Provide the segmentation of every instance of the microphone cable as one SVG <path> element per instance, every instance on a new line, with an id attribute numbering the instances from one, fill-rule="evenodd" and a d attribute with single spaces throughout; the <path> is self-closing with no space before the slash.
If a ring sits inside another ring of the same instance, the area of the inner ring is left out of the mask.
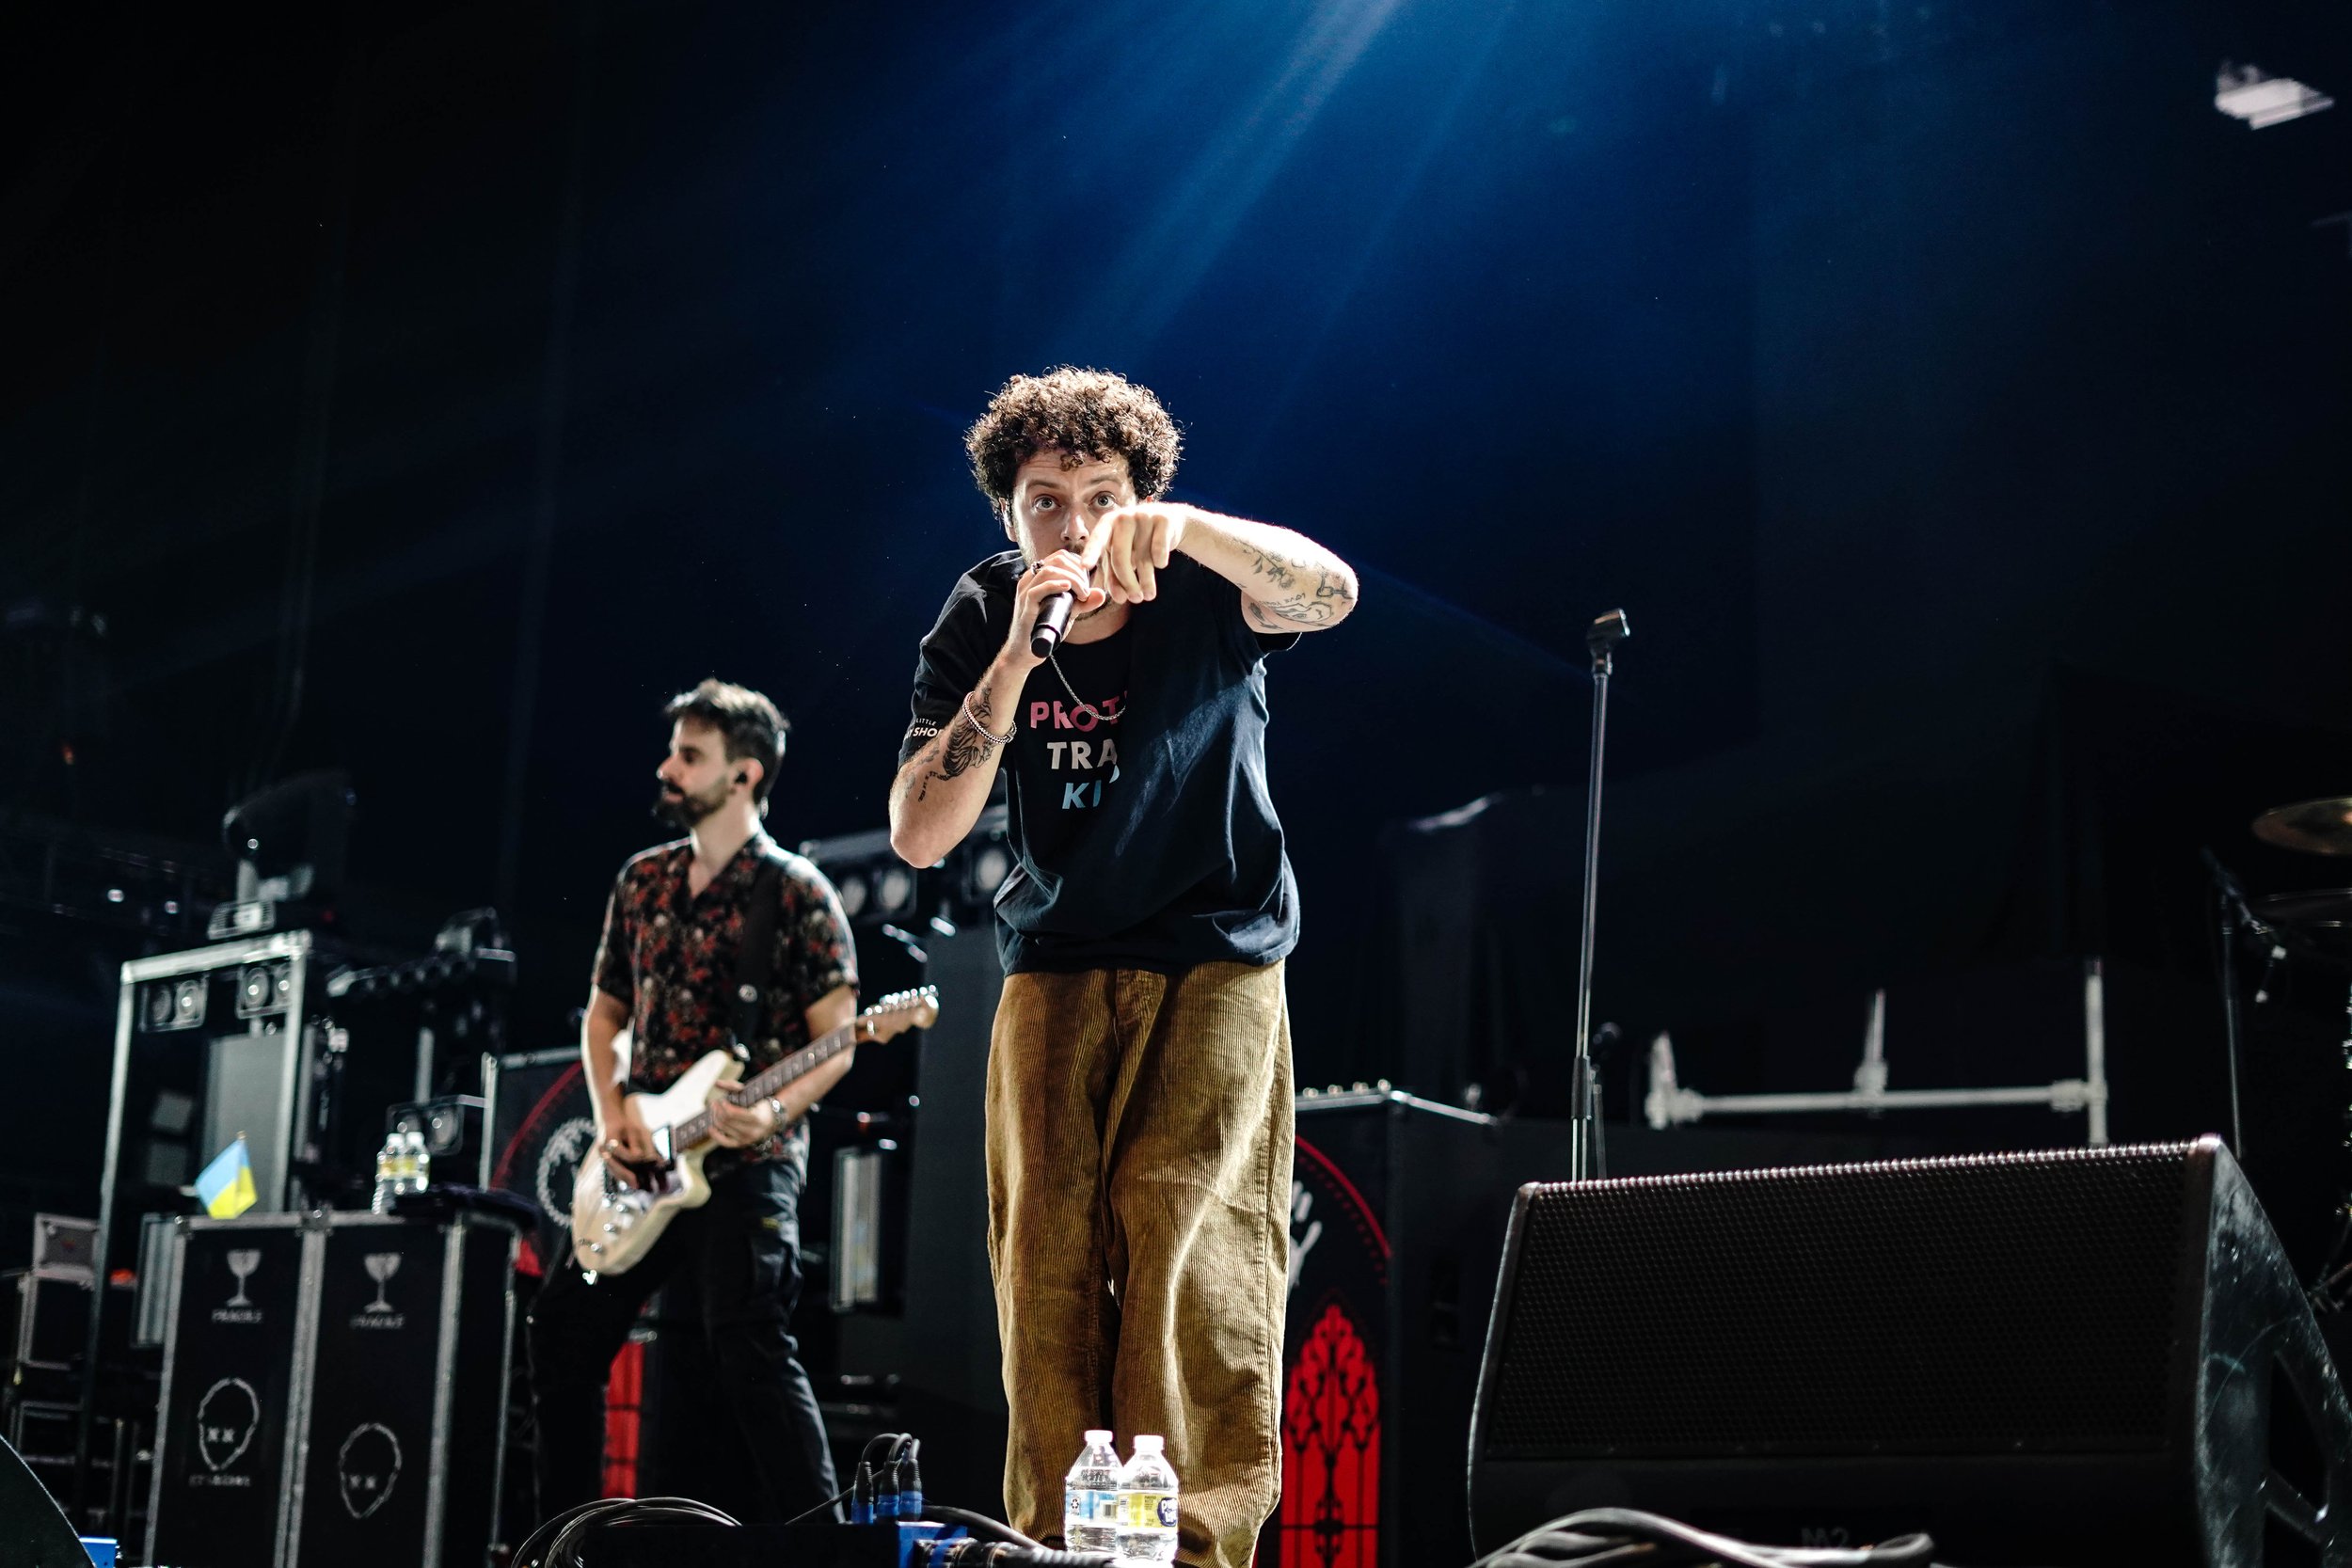
<path id="1" fill-rule="evenodd" d="M 591 1529 L 612 1525 L 653 1523 L 697 1523 L 720 1527 L 737 1527 L 739 1522 L 722 1511 L 694 1499 L 673 1497 L 644 1498 L 605 1498 L 579 1505 L 543 1523 L 516 1551 L 511 1560 L 518 1568 L 571 1568 L 580 1542 Z"/>
<path id="2" fill-rule="evenodd" d="M 1700 1529 L 1664 1516 L 1633 1510 L 1606 1508 L 1581 1511 L 1549 1522 L 1479 1560 L 1471 1568 L 1601 1568 L 1605 1565 L 1639 1562 L 1645 1568 L 1694 1568 L 1716 1564 L 1723 1568 L 1932 1568 L 1933 1541 L 1917 1532 L 1860 1548 L 1804 1548 L 1758 1545 Z"/>

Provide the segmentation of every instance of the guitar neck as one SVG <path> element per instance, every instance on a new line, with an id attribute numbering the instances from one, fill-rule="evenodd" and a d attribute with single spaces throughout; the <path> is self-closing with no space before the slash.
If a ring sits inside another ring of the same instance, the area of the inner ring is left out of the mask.
<path id="1" fill-rule="evenodd" d="M 861 1019 L 853 1019 L 803 1048 L 789 1054 L 744 1085 L 727 1098 L 738 1106 L 747 1106 L 760 1101 L 858 1043 Z"/>
<path id="2" fill-rule="evenodd" d="M 788 1055 L 724 1097 L 731 1103 L 743 1108 L 758 1103 L 859 1042 L 862 1019 L 853 1019 Z M 673 1126 L 672 1148 L 681 1150 L 699 1145 L 710 1135 L 711 1118 L 707 1109 Z"/>

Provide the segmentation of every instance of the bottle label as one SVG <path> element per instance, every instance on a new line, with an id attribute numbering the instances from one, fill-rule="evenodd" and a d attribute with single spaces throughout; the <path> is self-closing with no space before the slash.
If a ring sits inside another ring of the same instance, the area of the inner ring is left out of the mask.
<path id="1" fill-rule="evenodd" d="M 1119 1517 L 1119 1496 L 1115 1490 L 1068 1487 L 1065 1492 L 1065 1515 L 1072 1520 L 1087 1523 L 1114 1525 Z"/>
<path id="2" fill-rule="evenodd" d="M 1175 1528 L 1178 1519 L 1177 1499 L 1173 1494 L 1138 1491 L 1132 1491 L 1126 1494 L 1125 1524 L 1134 1528 Z"/>

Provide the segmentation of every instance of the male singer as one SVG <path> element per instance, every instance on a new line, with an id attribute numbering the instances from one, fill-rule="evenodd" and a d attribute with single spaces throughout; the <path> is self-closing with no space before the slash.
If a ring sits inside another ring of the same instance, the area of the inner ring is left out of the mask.
<path id="1" fill-rule="evenodd" d="M 1065 368 L 1009 380 L 965 438 L 976 479 L 1015 547 L 985 559 L 959 579 L 922 647 L 891 805 L 894 848 L 914 865 L 931 864 L 968 832 L 1003 771 L 1017 863 L 995 902 L 1004 986 L 993 1029 L 986 1092 L 989 1238 L 1010 1416 L 1005 1498 L 1010 1522 L 1033 1537 L 1059 1536 L 1060 1478 L 1093 1427 L 1162 1434 L 1182 1484 L 1179 1561 L 1244 1568 L 1279 1492 L 1282 1338 L 1293 1142 L 1292 1070 L 1282 962 L 1298 937 L 1296 891 L 1264 777 L 1265 656 L 1342 621 L 1356 605 L 1358 579 L 1344 562 L 1297 532 L 1163 500 L 1180 451 L 1178 429 L 1152 392 L 1109 372 Z M 1072 613 L 1057 647 L 1033 652 L 1034 629 L 1058 594 Z"/>

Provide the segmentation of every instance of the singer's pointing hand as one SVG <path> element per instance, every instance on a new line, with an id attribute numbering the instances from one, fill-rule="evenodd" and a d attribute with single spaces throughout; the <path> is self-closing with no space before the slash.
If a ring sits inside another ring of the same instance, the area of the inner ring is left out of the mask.
<path id="1" fill-rule="evenodd" d="M 1172 554 L 1180 547 L 1192 510 L 1184 504 L 1154 501 L 1121 508 L 1104 516 L 1086 542 L 1081 559 L 1090 571 L 1099 562 L 1104 567 L 1102 575 L 1113 602 L 1131 603 L 1149 601 L 1156 596 L 1156 571 L 1167 566 Z"/>
<path id="2" fill-rule="evenodd" d="M 1012 620 L 1001 657 L 1016 670 L 1025 672 L 1044 662 L 1030 653 L 1031 634 L 1045 601 L 1059 593 L 1073 594 L 1073 613 L 1094 610 L 1104 603 L 1107 594 L 1090 581 L 1090 566 L 1077 553 L 1064 549 L 1041 558 L 1025 570 L 1018 581 Z"/>

